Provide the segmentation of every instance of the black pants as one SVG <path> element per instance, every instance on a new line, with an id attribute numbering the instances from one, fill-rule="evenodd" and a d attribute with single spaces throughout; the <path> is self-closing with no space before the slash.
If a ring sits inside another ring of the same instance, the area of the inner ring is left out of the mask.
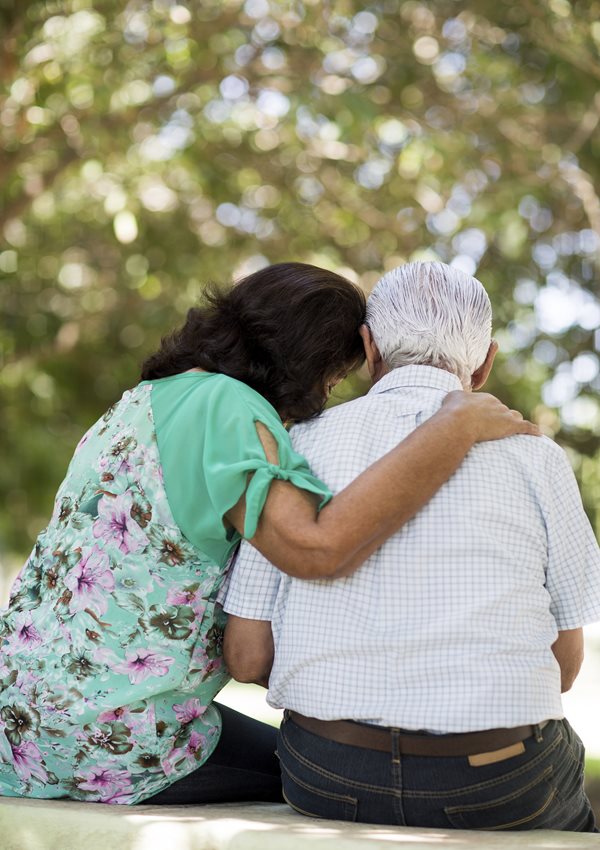
<path id="1" fill-rule="evenodd" d="M 157 794 L 143 801 L 144 804 L 178 805 L 254 801 L 283 802 L 279 761 L 275 754 L 277 733 L 276 729 L 222 705 L 218 706 L 222 719 L 222 734 L 215 751 L 204 765 Z"/>

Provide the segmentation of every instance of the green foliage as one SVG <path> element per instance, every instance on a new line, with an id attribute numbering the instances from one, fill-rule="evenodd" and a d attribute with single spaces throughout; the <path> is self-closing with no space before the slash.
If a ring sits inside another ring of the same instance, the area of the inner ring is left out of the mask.
<path id="1" fill-rule="evenodd" d="M 369 289 L 383 270 L 415 257 L 436 257 L 477 273 L 493 297 L 502 356 L 490 389 L 540 423 L 569 449 L 597 528 L 600 498 L 597 328 L 600 324 L 597 278 L 600 250 L 599 154 L 600 4 L 597 0 L 486 0 L 466 6 L 452 1 L 256 0 L 176 4 L 170 0 L 52 0 L 23 3 L 0 1 L 0 79 L 1 202 L 0 209 L 0 340 L 1 542 L 5 550 L 23 553 L 48 516 L 54 492 L 80 434 L 122 390 L 136 382 L 141 359 L 199 296 L 203 281 L 231 279 L 268 262 L 297 259 L 340 269 Z M 357 377 L 340 390 L 343 398 L 361 389 Z"/>
<path id="2" fill-rule="evenodd" d="M 586 758 L 585 764 L 586 776 L 590 779 L 600 780 L 600 759 L 594 759 Z"/>

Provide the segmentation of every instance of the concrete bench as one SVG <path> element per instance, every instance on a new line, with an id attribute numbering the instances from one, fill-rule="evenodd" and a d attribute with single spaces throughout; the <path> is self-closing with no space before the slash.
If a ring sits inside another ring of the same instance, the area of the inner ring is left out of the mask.
<path id="1" fill-rule="evenodd" d="M 402 850 L 505 850 L 512 847 L 534 850 L 600 850 L 600 836 L 550 831 L 514 832 L 506 833 L 423 829 L 352 824 L 306 818 L 293 812 L 285 805 L 256 803 L 201 806 L 161 807 L 144 806 L 130 807 L 63 801 L 46 801 L 0 798 L 0 849 L 5 850 L 391 850 L 396 847 Z"/>

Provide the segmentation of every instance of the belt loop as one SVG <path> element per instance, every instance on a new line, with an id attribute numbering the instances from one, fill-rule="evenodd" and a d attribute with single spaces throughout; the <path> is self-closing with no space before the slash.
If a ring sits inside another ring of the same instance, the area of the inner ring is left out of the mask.
<path id="1" fill-rule="evenodd" d="M 535 724 L 533 727 L 533 733 L 535 737 L 536 742 L 538 743 L 542 743 L 543 741 L 542 726 L 539 724 Z"/>
<path id="2" fill-rule="evenodd" d="M 392 759 L 393 764 L 398 765 L 401 763 L 402 748 L 402 744 L 400 730 L 395 727 L 390 727 Z"/>

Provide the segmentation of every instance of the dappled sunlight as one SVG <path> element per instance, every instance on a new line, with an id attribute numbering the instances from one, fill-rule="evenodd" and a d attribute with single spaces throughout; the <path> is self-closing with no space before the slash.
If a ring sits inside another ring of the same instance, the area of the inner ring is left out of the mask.
<path id="1" fill-rule="evenodd" d="M 0 828 L 3 834 L 3 850 L 72 850 L 83 847 L 87 850 L 103 850 L 111 846 L 120 850 L 274 850 L 367 850 L 378 847 L 423 850 L 428 847 L 437 850 L 481 850 L 488 847 L 503 850 L 526 847 L 530 850 L 585 850 L 597 846 L 597 837 L 575 833 L 560 833 L 541 830 L 525 833 L 479 832 L 370 825 L 306 818 L 279 804 L 232 804 L 176 807 L 140 806 L 133 807 L 87 803 L 0 798 Z"/>
<path id="2" fill-rule="evenodd" d="M 161 810 L 144 807 L 140 814 L 126 814 L 127 820 L 140 826 L 140 846 L 145 850 L 153 850 L 168 835 L 178 837 L 177 850 L 195 850 L 209 845 L 194 842 L 201 837 L 212 836 L 216 848 L 256 848 L 262 850 L 277 850 L 284 847 L 320 850 L 331 847 L 341 850 L 359 850 L 377 846 L 403 848 L 449 848 L 453 850 L 488 847 L 499 848 L 523 847 L 523 833 L 474 832 L 349 823 L 303 817 L 284 806 L 269 804 L 226 804 L 221 806 L 165 808 Z M 527 847 L 533 850 L 567 850 L 571 848 L 592 846 L 593 837 L 570 833 L 559 833 L 540 830 L 527 833 Z M 187 832 L 177 828 L 185 824 L 190 828 Z M 176 828 L 171 834 L 167 832 L 170 827 Z M 260 845 L 256 843 L 259 834 Z"/>
<path id="3" fill-rule="evenodd" d="M 167 846 L 175 847 L 179 850 L 193 850 L 197 845 L 185 824 L 181 824 L 171 819 L 163 822 L 140 822 L 135 846 L 147 850 L 164 850 Z"/>

